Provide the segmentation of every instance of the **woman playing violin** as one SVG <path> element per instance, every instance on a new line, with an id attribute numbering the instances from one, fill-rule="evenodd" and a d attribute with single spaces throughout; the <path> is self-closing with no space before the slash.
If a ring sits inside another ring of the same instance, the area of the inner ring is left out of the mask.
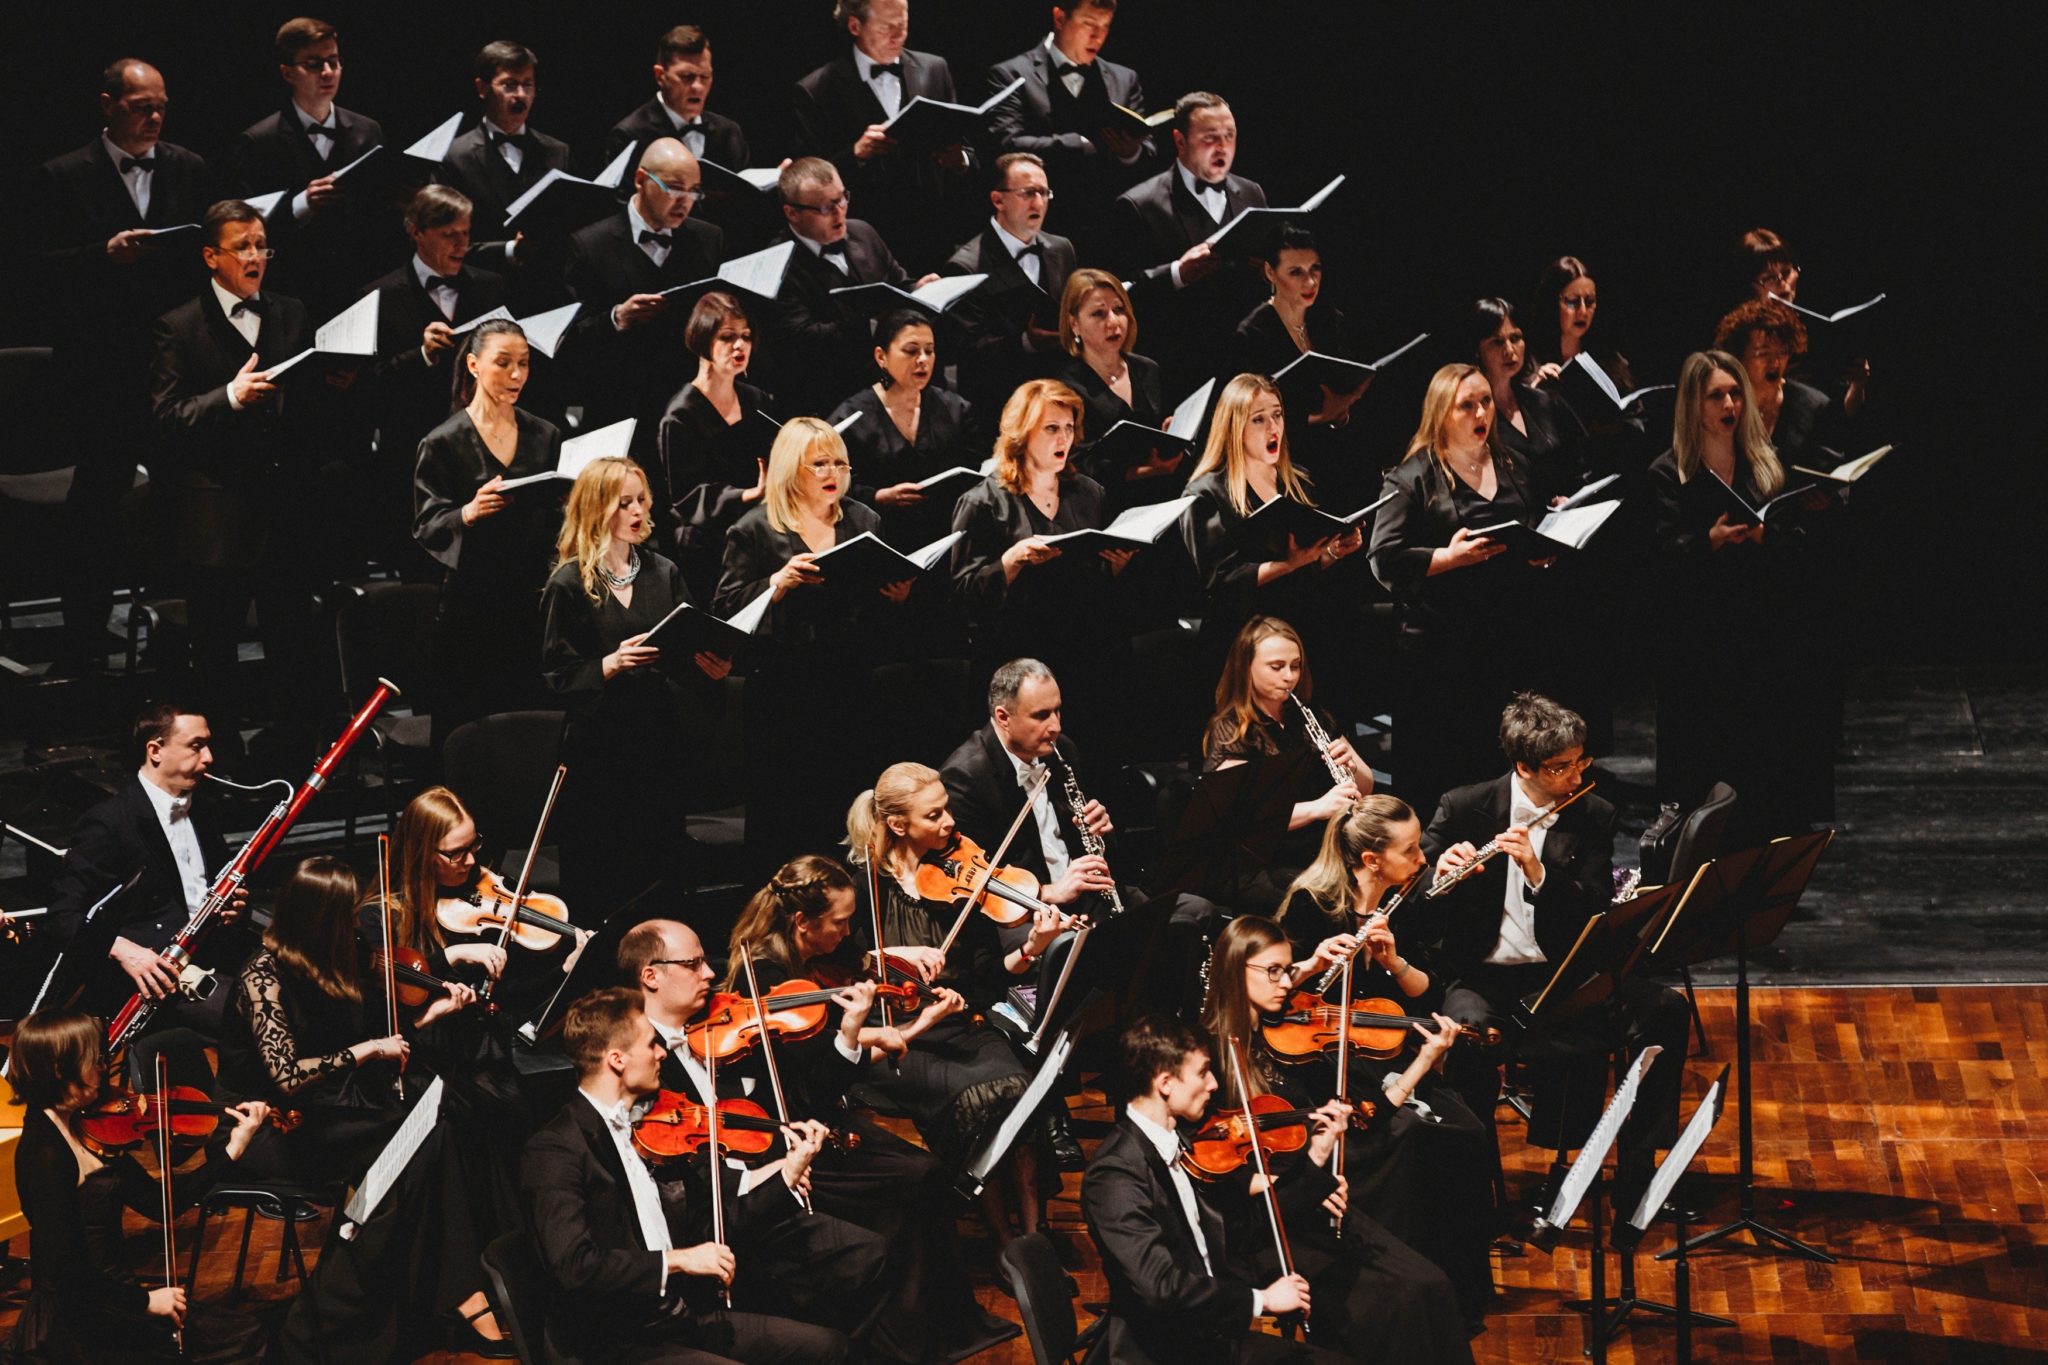
<path id="1" fill-rule="evenodd" d="M 1491 1297 L 1491 1163 L 1485 1128 L 1438 1068 L 1461 1031 L 1439 1011 L 1444 985 L 1421 949 L 1400 947 L 1390 915 L 1392 893 L 1427 871 L 1419 821 L 1406 803 L 1388 794 L 1367 796 L 1327 823 L 1318 857 L 1290 886 L 1279 920 L 1297 946 L 1317 939 L 1315 951 L 1289 971 L 1298 987 L 1287 994 L 1290 1016 L 1348 955 L 1353 961 L 1352 1000 L 1397 1019 L 1388 1036 L 1410 1035 L 1399 1049 L 1355 1049 L 1350 1064 L 1354 1092 L 1374 1096 L 1381 1122 L 1354 1136 L 1349 1150 L 1353 1203 L 1408 1239 L 1452 1278 L 1468 1323 L 1482 1319 Z M 1334 1048 L 1299 1059 L 1311 1087 L 1327 1086 L 1334 1075 Z M 1342 975 L 1338 972 L 1318 1001 L 1342 1001 Z M 1435 1031 L 1399 1019 L 1428 1011 L 1437 1022 Z M 1422 1190 L 1432 1195 L 1428 1210 L 1414 1207 Z"/>
<path id="2" fill-rule="evenodd" d="M 907 962 L 926 984 L 952 988 L 975 1010 L 994 1006 L 1017 977 L 1072 921 L 1050 908 L 1021 916 L 1005 932 L 980 911 L 969 913 L 949 950 L 944 947 L 960 907 L 927 899 L 918 891 L 919 866 L 954 846 L 957 833 L 939 773 L 920 764 L 899 762 L 882 772 L 874 787 L 855 798 L 847 817 L 847 844 L 856 865 L 872 862 L 880 895 L 881 929 L 889 955 Z M 957 1013 L 935 1022 L 892 1067 L 871 1068 L 865 1083 L 910 1113 L 929 1147 L 951 1170 L 963 1167 L 986 1130 L 1020 1101 L 1029 1076 L 1000 1034 Z M 1036 1152 L 1020 1142 L 1006 1163 L 1011 1179 L 992 1179 L 983 1192 L 984 1211 L 999 1246 L 1010 1238 L 1004 1188 L 1012 1193 L 1022 1229 L 1027 1235 L 1039 1226 Z M 872 950 L 872 916 L 856 915 L 852 938 L 861 950 Z"/>
<path id="3" fill-rule="evenodd" d="M 1314 1327 L 1319 1339 L 1366 1360 L 1470 1360 L 1456 1293 L 1443 1271 L 1360 1206 L 1360 1184 L 1412 1182 L 1420 1178 L 1412 1162 L 1392 1172 L 1368 1167 L 1403 1160 L 1361 1148 L 1356 1117 L 1345 1144 L 1346 1171 L 1335 1196 L 1344 1205 L 1339 1233 L 1325 1215 L 1296 1219 L 1287 1226 L 1296 1269 L 1308 1278 L 1314 1292 Z M 1203 1019 L 1223 1058 L 1245 1057 L 1248 1069 L 1245 1082 L 1252 1096 L 1279 1095 L 1309 1122 L 1333 1101 L 1327 1066 L 1287 1066 L 1266 1046 L 1262 1024 L 1284 1013 L 1292 987 L 1320 972 L 1349 941 L 1332 938 L 1326 955 L 1297 963 L 1280 925 L 1262 916 L 1239 916 L 1224 929 L 1212 951 L 1210 993 Z M 1236 1184 L 1219 1181 L 1218 1204 L 1232 1224 L 1231 1255 L 1252 1254 L 1245 1276 L 1258 1284 L 1277 1267 L 1270 1242 L 1250 1220 L 1264 1216 Z M 1217 1110 L 1246 1103 L 1234 1061 L 1224 1067 Z M 1382 1123 L 1388 1108 L 1373 1085 L 1354 1087 L 1346 1109 L 1358 1115 L 1360 1098 L 1372 1098 L 1375 1112 L 1368 1124 Z M 1448 1044 L 1448 1027 L 1432 1037 L 1437 1051 Z M 1286 1181 L 1290 1163 L 1282 1160 L 1276 1179 Z"/>

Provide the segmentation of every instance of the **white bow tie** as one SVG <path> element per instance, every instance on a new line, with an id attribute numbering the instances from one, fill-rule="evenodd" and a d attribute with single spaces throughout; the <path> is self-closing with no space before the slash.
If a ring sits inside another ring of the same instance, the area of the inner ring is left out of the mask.
<path id="1" fill-rule="evenodd" d="M 1546 812 L 1539 808 L 1517 806 L 1512 811 L 1510 821 L 1511 826 L 1524 826 L 1533 828 L 1537 822 L 1546 817 Z"/>

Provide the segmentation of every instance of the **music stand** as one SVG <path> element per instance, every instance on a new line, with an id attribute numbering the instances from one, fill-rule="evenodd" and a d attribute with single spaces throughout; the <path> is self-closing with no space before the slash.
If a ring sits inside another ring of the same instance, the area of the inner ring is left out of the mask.
<path id="1" fill-rule="evenodd" d="M 1286 835 L 1303 773 L 1315 756 L 1307 751 L 1254 759 L 1200 775 L 1153 881 L 1152 892 L 1162 897 L 1177 893 L 1200 894 L 1228 902 L 1238 899 L 1244 887 L 1268 867 Z"/>
<path id="2" fill-rule="evenodd" d="M 1037 1070 L 1020 1099 L 989 1134 L 956 1178 L 956 1189 L 970 1204 L 980 1196 L 990 1172 L 1001 1162 L 1052 1091 L 1073 1049 L 1074 1038 L 1070 1027 L 1063 1027 L 1046 1042 Z"/>
<path id="3" fill-rule="evenodd" d="M 1729 1068 L 1725 1065 L 1656 1172 L 1632 1216 L 1616 1226 L 1610 1242 L 1623 1257 L 1624 1270 L 1632 1267 L 1636 1246 L 1717 1123 L 1722 1110 Z M 1686 1229 L 1682 1208 L 1678 1215 L 1675 1278 L 1675 1306 L 1630 1299 L 1611 1321 L 1608 1331 L 1619 1328 L 1630 1307 L 1673 1317 L 1677 1333 L 1676 1360 L 1684 1365 L 1691 1360 L 1691 1326 L 1696 1322 L 1706 1326 L 1735 1327 L 1733 1320 L 1691 1311 L 1689 1258 L 1685 1255 Z M 1630 1292 L 1625 1278 L 1624 1295 Z"/>
<path id="4" fill-rule="evenodd" d="M 1738 1217 L 1735 1221 L 1695 1237 L 1657 1256 L 1663 1261 L 1747 1230 L 1759 1250 L 1770 1243 L 1803 1258 L 1833 1265 L 1837 1258 L 1763 1222 L 1756 1217 L 1752 1083 L 1750 1000 L 1747 967 L 1749 951 L 1772 943 L 1790 918 L 1834 830 L 1783 838 L 1708 863 L 1692 906 L 1685 915 L 1675 915 L 1641 957 L 1644 969 L 1654 971 L 1697 965 L 1733 952 L 1737 963 L 1735 1010 L 1739 1179 Z"/>

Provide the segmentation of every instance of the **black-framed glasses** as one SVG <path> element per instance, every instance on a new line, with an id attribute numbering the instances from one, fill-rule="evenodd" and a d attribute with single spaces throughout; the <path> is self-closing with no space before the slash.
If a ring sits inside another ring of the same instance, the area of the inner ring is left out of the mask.
<path id="1" fill-rule="evenodd" d="M 651 959 L 648 964 L 657 966 L 666 965 L 674 965 L 693 972 L 704 966 L 707 960 L 703 955 L 693 957 L 674 959 Z"/>
<path id="2" fill-rule="evenodd" d="M 1248 971 L 1262 974 L 1269 983 L 1277 985 L 1291 979 L 1292 967 L 1289 963 L 1261 964 L 1247 962 L 1246 967 Z"/>
<path id="3" fill-rule="evenodd" d="M 245 246 L 234 248 L 208 244 L 207 249 L 221 255 L 229 256 L 239 259 L 272 259 L 276 254 L 275 249 L 264 246 Z"/>
<path id="4" fill-rule="evenodd" d="M 821 205 L 811 205 L 799 203 L 790 205 L 798 211 L 818 214 L 828 216 L 836 212 L 846 209 L 850 206 L 850 195 L 844 193 Z"/>
<path id="5" fill-rule="evenodd" d="M 1027 200 L 1042 200 L 1049 203 L 1055 197 L 1050 188 L 1028 187 L 1019 189 L 1003 189 L 1001 193 L 1018 196 Z"/>
<path id="6" fill-rule="evenodd" d="M 483 847 L 483 842 L 480 837 L 454 850 L 435 848 L 436 856 L 452 864 L 458 864 L 471 857 L 478 855 Z"/>

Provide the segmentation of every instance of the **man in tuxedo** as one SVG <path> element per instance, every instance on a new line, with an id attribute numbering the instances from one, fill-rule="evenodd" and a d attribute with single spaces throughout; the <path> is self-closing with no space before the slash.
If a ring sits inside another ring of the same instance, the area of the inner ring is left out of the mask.
<path id="1" fill-rule="evenodd" d="M 52 391 L 65 394 L 75 436 L 76 469 L 67 497 L 67 514 L 77 551 L 64 599 L 66 667 L 88 668 L 103 654 L 117 558 L 118 505 L 133 483 L 138 457 L 148 460 L 153 429 L 147 401 L 148 323 L 191 295 L 203 277 L 189 240 L 155 239 L 162 229 L 197 223 L 210 199 L 207 164 L 198 155 L 161 139 L 168 105 L 164 77 L 152 65 L 124 56 L 101 74 L 99 101 L 106 126 L 91 143 L 45 163 L 34 207 L 55 375 Z"/>
<path id="2" fill-rule="evenodd" d="M 743 129 L 735 120 L 706 108 L 714 77 L 712 49 L 708 36 L 698 26 L 685 24 L 672 28 L 659 39 L 653 67 L 656 94 L 608 130 L 601 163 L 608 164 L 628 143 L 642 149 L 658 138 L 678 138 L 692 155 L 731 170 L 745 169 L 752 156 Z"/>
<path id="3" fill-rule="evenodd" d="M 312 332 L 305 307 L 296 299 L 263 291 L 271 251 L 262 214 L 244 201 L 228 200 L 209 207 L 202 221 L 202 256 L 211 276 L 198 297 L 157 319 L 152 330 L 151 402 L 161 439 L 163 481 L 169 485 L 171 556 L 185 581 L 192 667 L 214 718 L 230 729 L 237 641 L 252 599 L 262 620 L 268 669 L 280 679 L 312 677 L 305 655 L 307 603 L 302 540 L 319 513 L 307 504 L 312 461 L 295 407 L 268 368 L 311 346 Z"/>
<path id="4" fill-rule="evenodd" d="M 939 277 L 931 273 L 910 284 L 908 275 L 873 226 L 849 217 L 849 199 L 839 173 L 828 160 L 805 156 L 783 168 L 778 188 L 786 223 L 785 238 L 796 246 L 764 331 L 759 358 L 768 366 L 768 387 L 789 415 L 823 415 L 873 376 L 871 328 L 867 314 L 832 296 L 832 289 L 880 281 L 907 288 L 920 287 Z"/>
<path id="5" fill-rule="evenodd" d="M 473 82 L 483 108 L 480 123 L 452 141 L 441 168 L 442 180 L 468 197 L 473 205 L 471 221 L 472 253 L 480 264 L 519 267 L 511 282 L 525 314 L 553 303 L 563 247 L 551 237 L 516 236 L 506 217 L 508 207 L 552 170 L 569 168 L 569 145 L 527 126 L 537 97 L 536 55 L 519 43 L 501 40 L 486 44 L 475 57 Z"/>
<path id="6" fill-rule="evenodd" d="M 1235 1365 L 1239 1362 L 1344 1361 L 1344 1355 L 1251 1331 L 1254 1318 L 1310 1312 L 1310 1284 L 1301 1274 L 1283 1274 L 1262 1289 L 1231 1271 L 1224 1217 L 1201 1198 L 1180 1162 L 1182 1125 L 1199 1125 L 1218 1086 L 1210 1065 L 1209 1044 L 1195 1029 L 1171 1017 L 1154 1014 L 1133 1021 L 1118 1042 L 1118 1095 L 1124 1110 L 1089 1162 L 1081 1187 L 1082 1214 L 1100 1253 L 1110 1299 L 1091 1358 L 1122 1365 Z M 1324 1168 L 1337 1131 L 1334 1126 L 1318 1128 L 1303 1175 L 1283 1183 L 1318 1196 L 1335 1185 Z"/>
<path id="7" fill-rule="evenodd" d="M 1082 963 L 1118 963 L 1120 1018 L 1160 1005 L 1171 1009 L 1178 984 L 1194 980 L 1204 929 L 1221 915 L 1215 904 L 1191 894 L 1149 899 L 1137 886 L 1116 882 L 1106 857 L 1085 849 L 1084 836 L 1106 841 L 1115 827 L 1101 801 L 1091 798 L 1075 813 L 1068 788 L 1070 779 L 1078 789 L 1077 746 L 1063 731 L 1063 695 L 1053 672 L 1039 659 L 1021 658 L 1004 663 L 991 677 L 987 695 L 989 722 L 957 746 L 940 770 L 954 816 L 963 830 L 1008 829 L 1022 806 L 1024 784 L 1049 769 L 1044 788 L 1032 803 L 1032 814 L 1012 846 L 1009 861 L 1040 879 L 1040 900 L 1076 915 L 1086 914 L 1102 933 L 1140 933 L 1143 937 L 1091 946 Z M 1053 985 L 1072 939 L 1063 937 L 1048 950 L 1037 977 L 1041 1004 Z M 1078 1001 L 1071 993 L 1061 1000 L 1063 1013 Z M 1120 917 L 1109 899 L 1112 891 L 1123 905 Z M 1055 1122 L 1055 1145 L 1064 1143 Z"/>
<path id="8" fill-rule="evenodd" d="M 969 209 L 966 176 L 974 163 L 971 149 L 960 143 L 937 149 L 903 147 L 882 127 L 917 97 L 956 103 L 951 70 L 941 56 L 908 49 L 909 0 L 837 0 L 833 17 L 852 40 L 847 52 L 804 76 L 793 89 L 797 155 L 829 159 L 870 220 L 914 260 L 935 259 L 945 251 Z"/>
<path id="9" fill-rule="evenodd" d="M 1169 391 L 1188 392 L 1210 376 L 1210 358 L 1231 337 L 1237 324 L 1268 292 L 1255 263 L 1227 261 L 1211 252 L 1206 240 L 1243 210 L 1267 205 L 1259 184 L 1231 173 L 1237 146 L 1237 127 L 1230 107 L 1218 94 L 1196 91 L 1176 102 L 1173 124 L 1174 165 L 1120 195 L 1111 212 L 1118 273 L 1131 284 L 1132 301 L 1148 335 L 1168 341 L 1154 352 L 1166 371 Z"/>
<path id="10" fill-rule="evenodd" d="M 847 1340 L 838 1332 L 775 1316 L 716 1307 L 718 1287 L 732 1285 L 739 1264 L 733 1247 L 760 1232 L 804 1218 L 797 1198 L 808 1184 L 808 1167 L 823 1141 L 822 1125 L 802 1124 L 788 1128 L 789 1154 L 736 1193 L 725 1192 L 724 1241 L 713 1241 L 709 1187 L 689 1180 L 658 1181 L 633 1143 L 635 1105 L 660 1089 L 665 1048 L 634 991 L 614 987 L 579 998 L 566 1012 L 562 1037 L 579 1077 L 577 1094 L 527 1141 L 521 1164 L 521 1186 L 539 1258 L 553 1285 L 545 1331 L 551 1351 L 587 1361 L 667 1362 L 720 1365 L 725 1361 L 835 1363 L 846 1358 Z"/>
<path id="11" fill-rule="evenodd" d="M 425 567 L 411 538 L 412 478 L 419 441 L 452 413 L 452 359 L 459 341 L 452 328 L 506 304 L 504 277 L 470 264 L 472 204 L 460 191 L 438 184 L 421 187 L 408 204 L 404 225 L 414 248 L 411 260 L 371 285 L 379 297 L 377 353 L 374 368 L 378 459 L 371 473 L 366 512 L 380 561 Z"/>
<path id="12" fill-rule="evenodd" d="M 385 250 L 396 215 L 365 188 L 338 182 L 334 176 L 384 140 L 379 122 L 336 105 L 342 72 L 337 30 L 323 20 L 301 17 L 286 22 L 275 39 L 279 76 L 290 92 L 284 108 L 243 130 L 231 149 L 227 185 L 241 199 L 285 190 L 285 198 L 270 213 L 271 230 L 288 264 L 280 281 L 323 319 L 351 303 L 382 264 L 397 253 Z"/>
<path id="13" fill-rule="evenodd" d="M 636 417 L 633 456 L 645 465 L 656 450 L 656 435 L 666 403 L 695 374 L 695 361 L 682 344 L 690 308 L 663 297 L 661 290 L 711 277 L 725 258 L 721 229 L 692 217 L 702 192 L 699 162 L 680 139 L 663 135 L 647 144 L 632 178 L 633 195 L 620 211 L 575 233 L 569 240 L 565 276 L 567 293 L 583 304 L 570 350 L 586 406 L 586 426 L 592 429 L 626 417 Z M 656 506 L 666 508 L 665 490 L 657 490 Z"/>
<path id="14" fill-rule="evenodd" d="M 1156 142 L 1124 122 L 1114 105 L 1143 115 L 1147 103 L 1136 71 L 1099 57 L 1115 16 L 1116 0 L 1080 0 L 1052 7 L 1052 30 L 1042 42 L 990 69 L 987 80 L 991 95 L 1022 77 L 1024 86 L 995 110 L 990 124 L 994 144 L 1001 152 L 1029 152 L 1043 158 L 1048 174 L 1063 186 L 1062 224 L 1073 234 L 1087 238 L 1100 227 L 1113 197 L 1156 169 L 1164 158 Z"/>
<path id="15" fill-rule="evenodd" d="M 828 1121 L 858 1134 L 857 1146 L 826 1148 L 809 1166 L 815 1213 L 803 1221 L 800 1237 L 786 1230 L 748 1254 L 764 1262 L 796 1314 L 815 1321 L 822 1313 L 861 1344 L 869 1358 L 914 1364 L 928 1359 L 958 1359 L 1016 1336 L 1017 1328 L 980 1310 L 964 1272 L 953 1216 L 956 1201 L 945 1170 L 927 1152 L 848 1114 L 842 1098 L 868 1059 L 859 1039 L 875 998 L 872 983 L 857 982 L 835 996 L 830 1037 L 777 1046 L 779 1079 L 793 1117 Z M 677 920 L 653 919 L 634 927 L 621 940 L 616 955 L 623 978 L 640 990 L 644 1011 L 670 1050 L 662 1065 L 662 1086 L 702 1102 L 711 1078 L 685 1044 L 685 1027 L 702 1013 L 715 979 L 696 932 Z M 773 1107 L 767 1070 L 758 1051 L 718 1070 L 718 1093 Z M 871 1292 L 855 1294 L 843 1282 L 850 1247 L 854 1266 L 886 1263 L 886 1279 Z"/>
<path id="16" fill-rule="evenodd" d="M 78 1008 L 109 1016 L 136 993 L 164 1003 L 152 1024 L 177 1021 L 214 1038 L 228 992 L 225 978 L 206 1000 L 179 994 L 178 969 L 160 954 L 206 899 L 214 877 L 229 862 L 228 850 L 204 802 L 194 805 L 195 794 L 213 761 L 211 729 L 205 716 L 167 703 L 151 703 L 138 715 L 130 733 L 137 770 L 118 792 L 82 815 L 54 888 L 48 930 L 66 956 L 47 1004 L 57 1004 L 73 987 L 81 991 Z M 238 895 L 194 955 L 195 962 L 226 977 L 250 951 L 244 934 L 228 929 L 241 919 L 244 897 Z M 93 907 L 133 876 L 135 883 L 87 918 Z"/>
<path id="17" fill-rule="evenodd" d="M 978 235 L 957 247 L 941 270 L 946 275 L 986 273 L 990 278 L 950 312 L 966 340 L 959 361 L 960 392 L 985 411 L 998 411 L 1016 387 L 1030 379 L 1049 377 L 1064 360 L 1057 327 L 1057 308 L 1067 277 L 1077 264 L 1073 242 L 1042 228 L 1053 193 L 1041 157 L 1029 152 L 1009 152 L 996 160 L 991 219 Z"/>
<path id="18" fill-rule="evenodd" d="M 1503 710 L 1499 738 L 1512 770 L 1496 779 L 1447 791 L 1424 836 L 1423 847 L 1439 878 L 1474 858 L 1477 847 L 1498 837 L 1500 856 L 1447 893 L 1439 918 L 1441 964 L 1448 981 L 1443 1012 L 1469 1027 L 1504 1031 L 1509 1049 L 1537 1062 L 1537 1107 L 1529 1126 L 1530 1142 L 1564 1152 L 1582 1145 L 1603 1106 L 1608 1055 L 1618 1046 L 1662 1045 L 1619 1136 L 1616 1207 L 1631 1207 L 1648 1183 L 1656 1150 L 1674 1141 L 1687 1040 L 1688 1013 L 1681 997 L 1668 988 L 1639 978 L 1627 979 L 1605 1007 L 1551 1029 L 1521 1034 L 1511 1027 L 1519 1001 L 1545 986 L 1591 916 L 1607 907 L 1612 897 L 1613 805 L 1596 795 L 1585 796 L 1547 820 L 1538 813 L 1578 792 L 1586 765 L 1584 720 L 1538 693 L 1520 693 Z M 1461 1064 L 1454 1048 L 1446 1073 L 1478 1115 L 1494 1114 L 1502 1053 L 1470 1049 Z"/>

